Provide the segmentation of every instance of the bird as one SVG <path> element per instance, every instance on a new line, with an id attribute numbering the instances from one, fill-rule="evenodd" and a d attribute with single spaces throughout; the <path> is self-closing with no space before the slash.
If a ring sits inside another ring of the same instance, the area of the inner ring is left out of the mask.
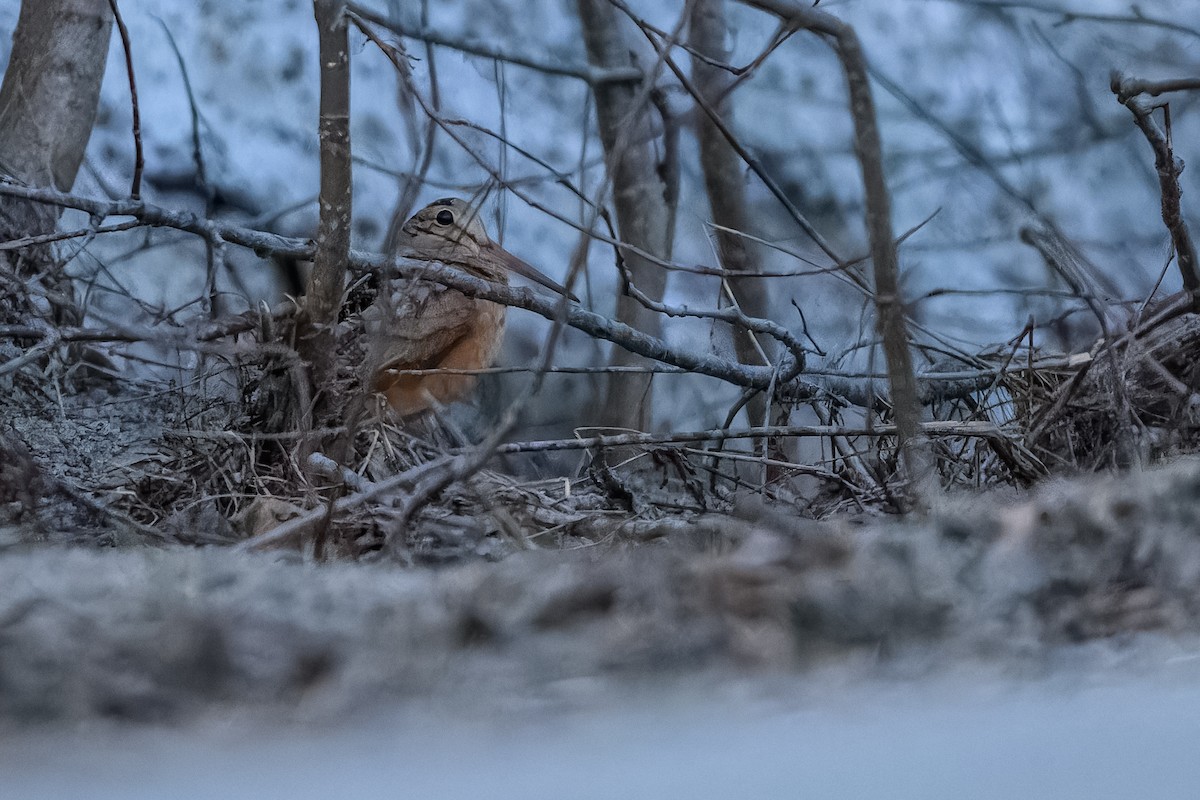
<path id="1" fill-rule="evenodd" d="M 405 374 L 405 370 L 478 370 L 492 365 L 499 351 L 505 326 L 506 306 L 467 295 L 431 281 L 394 275 L 383 276 L 373 303 L 362 314 L 368 344 L 365 362 L 374 391 L 382 395 L 401 418 L 412 418 L 432 408 L 464 398 L 474 386 L 476 375 L 456 373 Z M 573 300 L 578 300 L 569 290 L 491 240 L 479 216 L 479 208 L 459 198 L 439 198 L 412 216 L 402 227 L 394 254 L 424 261 L 437 262 L 491 282 L 507 285 L 513 272 Z"/>

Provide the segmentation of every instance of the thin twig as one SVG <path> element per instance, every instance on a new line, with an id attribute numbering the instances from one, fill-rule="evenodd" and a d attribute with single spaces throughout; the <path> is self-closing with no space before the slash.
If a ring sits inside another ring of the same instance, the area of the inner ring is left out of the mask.
<path id="1" fill-rule="evenodd" d="M 446 47 L 469 54 L 506 62 L 552 75 L 577 78 L 592 86 L 610 83 L 637 82 L 643 78 L 642 71 L 633 67 L 625 68 L 602 69 L 584 65 L 570 65 L 556 59 L 540 59 L 508 52 L 487 43 L 443 34 L 426 27 L 412 28 L 400 21 L 377 13 L 357 3 L 348 3 L 347 8 L 359 17 L 402 36 Z"/>
<path id="2" fill-rule="evenodd" d="M 192 156 L 196 171 L 196 182 L 205 200 L 205 215 L 209 220 L 214 216 L 216 191 L 209 181 L 203 151 L 200 129 L 201 116 L 185 61 L 171 30 L 161 18 L 155 18 L 166 35 L 179 67 L 189 105 L 191 121 Z M 224 243 L 216 239 L 208 239 L 206 243 L 206 281 L 205 288 L 209 314 L 214 317 L 220 312 L 219 296 L 216 290 L 216 277 L 219 272 L 227 272 L 244 296 L 248 294 L 238 272 L 227 270 Z"/>
<path id="3" fill-rule="evenodd" d="M 33 236 L 28 236 L 0 243 L 0 251 L 16 250 L 66 240 L 83 237 L 91 237 L 100 234 L 125 231 L 140 227 L 144 224 L 136 219 L 126 222 L 105 226 L 92 227 L 70 231 L 61 231 Z"/>
<path id="4" fill-rule="evenodd" d="M 874 438 L 897 435 L 897 427 L 891 424 L 878 424 L 868 427 L 813 425 L 789 426 L 758 426 L 741 429 L 719 428 L 701 431 L 662 433 L 625 433 L 565 439 L 507 443 L 496 447 L 496 454 L 505 454 L 655 445 L 665 445 L 699 441 L 715 442 L 766 437 L 842 437 L 865 436 Z M 921 434 L 928 437 L 968 437 L 1010 439 L 1010 435 L 992 423 L 975 421 L 942 421 L 921 423 L 919 429 Z"/>
<path id="5" fill-rule="evenodd" d="M 596 209 L 609 231 L 607 235 L 586 226 L 569 217 L 556 206 L 542 202 L 520 188 L 518 181 L 507 181 L 492 165 L 489 159 L 480 154 L 468 141 L 455 130 L 455 126 L 465 126 L 495 138 L 499 138 L 497 134 L 471 122 L 445 118 L 437 114 L 428 102 L 419 93 L 414 96 L 422 106 L 424 113 L 435 119 L 438 124 L 465 153 L 485 172 L 496 185 L 508 190 L 532 208 L 600 242 L 613 247 L 620 254 L 632 254 L 660 267 L 669 269 L 676 264 L 672 261 L 629 242 L 617 239 L 607 212 L 603 205 L 587 197 L 564 176 L 552 170 L 553 180 L 584 201 L 588 206 Z M 403 56 L 396 48 L 383 41 L 362 18 L 348 10 L 347 15 L 365 35 L 400 69 L 398 62 Z M 506 147 L 512 148 L 543 166 L 547 165 L 510 141 L 501 143 Z"/>
<path id="6" fill-rule="evenodd" d="M 134 200 L 140 199 L 140 191 L 142 175 L 145 163 L 142 142 L 139 103 L 132 57 L 131 43 L 128 31 L 119 10 L 117 0 L 109 0 L 109 5 L 112 11 L 116 22 L 124 51 L 127 72 L 131 95 L 132 121 L 132 132 L 134 141 L 135 161 L 130 193 L 130 197 Z"/>
<path id="7" fill-rule="evenodd" d="M 299 516 L 289 520 L 263 533 L 235 545 L 235 551 L 252 551 L 286 542 L 316 531 L 329 516 L 340 514 L 358 507 L 384 494 L 408 486 L 414 485 L 432 473 L 442 469 L 456 457 L 445 456 L 433 461 L 422 464 L 390 478 L 371 484 L 368 489 L 348 495 L 333 502 L 331 508 L 321 505 Z"/>
<path id="8" fill-rule="evenodd" d="M 741 159 L 759 179 L 806 235 L 836 264 L 842 265 L 845 261 L 792 201 L 790 197 L 766 170 L 760 161 L 741 142 L 721 117 L 712 107 L 670 55 L 668 44 L 657 40 L 649 31 L 644 31 L 647 38 L 668 67 L 693 98 L 704 113 Z M 637 18 L 622 0 L 609 0 L 631 18 Z"/>
<path id="9" fill-rule="evenodd" d="M 1187 26 L 1173 20 L 1146 16 L 1137 5 L 1133 5 L 1133 14 L 1125 15 L 1066 9 L 1059 6 L 1027 0 L 955 0 L 958 4 L 982 8 L 1005 9 L 1015 8 L 1059 16 L 1061 25 L 1077 21 L 1088 21 L 1102 23 L 1140 25 L 1156 27 L 1200 38 L 1200 29 Z"/>
<path id="10" fill-rule="evenodd" d="M 307 464 L 315 473 L 327 478 L 335 480 L 357 492 L 369 491 L 374 485 L 374 483 L 348 468 L 342 466 L 332 459 L 322 453 L 312 452 L 307 459 Z"/>
<path id="11" fill-rule="evenodd" d="M 22 355 L 0 364 L 0 377 L 16 371 L 31 363 L 55 348 L 62 341 L 56 330 L 50 329 L 45 332 L 41 341 Z"/>

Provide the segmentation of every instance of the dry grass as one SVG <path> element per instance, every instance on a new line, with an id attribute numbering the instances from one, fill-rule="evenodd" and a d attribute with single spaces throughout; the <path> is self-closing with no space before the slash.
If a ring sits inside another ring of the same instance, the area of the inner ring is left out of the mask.
<path id="1" fill-rule="evenodd" d="M 638 540 L 663 520 L 687 520 L 757 502 L 809 518 L 888 513 L 902 507 L 906 486 L 896 479 L 895 437 L 852 430 L 845 422 L 854 409 L 833 393 L 815 402 L 832 427 L 848 433 L 821 438 L 822 457 L 805 461 L 762 449 L 758 438 L 742 443 L 671 440 L 585 451 L 583 469 L 555 461 L 558 471 L 535 481 L 521 476 L 518 462 L 493 458 L 489 468 L 451 475 L 455 457 L 474 450 L 448 414 L 402 423 L 363 388 L 360 322 L 351 312 L 339 322 L 337 382 L 314 400 L 292 346 L 290 320 L 265 317 L 252 333 L 226 339 L 223 350 L 206 353 L 183 381 L 95 379 L 64 366 L 68 347 L 23 366 L 8 379 L 9 429 L 5 436 L 6 466 L 0 477 L 7 528 L 16 539 L 62 538 L 108 544 L 159 540 L 190 544 L 231 544 L 256 540 L 317 551 L 322 558 L 390 558 L 406 563 L 440 563 L 478 557 L 493 559 L 524 549 L 583 547 L 609 541 Z M 1143 464 L 1197 450 L 1195 403 L 1200 325 L 1192 315 L 1160 311 L 1075 357 L 1054 358 L 1014 346 L 978 354 L 973 367 L 996 377 L 941 400 L 932 389 L 930 431 L 942 487 L 976 489 L 1032 485 L 1048 476 Z M 268 532 L 290 521 L 297 532 L 276 542 Z"/>

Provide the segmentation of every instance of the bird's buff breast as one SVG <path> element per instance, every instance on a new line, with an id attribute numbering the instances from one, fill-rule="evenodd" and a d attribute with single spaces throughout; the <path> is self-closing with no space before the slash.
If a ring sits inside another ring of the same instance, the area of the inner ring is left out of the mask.
<path id="1" fill-rule="evenodd" d="M 478 380 L 476 375 L 448 373 L 421 375 L 402 375 L 386 369 L 378 377 L 376 388 L 387 397 L 388 401 L 401 417 L 413 416 L 429 409 L 436 404 L 446 404 L 466 398 Z M 474 300 L 475 312 L 470 331 L 441 355 L 435 368 L 449 370 L 477 370 L 489 367 L 495 362 L 502 344 L 506 312 L 505 306 L 482 300 Z"/>

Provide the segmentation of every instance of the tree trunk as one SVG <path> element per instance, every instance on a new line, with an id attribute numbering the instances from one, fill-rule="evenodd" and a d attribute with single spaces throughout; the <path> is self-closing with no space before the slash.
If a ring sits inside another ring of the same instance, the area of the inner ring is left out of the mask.
<path id="1" fill-rule="evenodd" d="M 314 10 L 319 36 L 319 55 L 321 71 L 319 120 L 320 160 L 319 222 L 313 268 L 308 280 L 304 311 L 300 319 L 297 344 L 301 359 L 310 365 L 316 400 L 315 418 L 322 424 L 326 424 L 326 412 L 335 413 L 331 393 L 336 371 L 334 326 L 343 301 L 347 260 L 349 255 L 352 206 L 352 174 L 349 119 L 350 105 L 350 72 L 347 23 L 342 0 L 314 0 Z"/>
<path id="2" fill-rule="evenodd" d="M 715 233 L 720 265 L 730 272 L 761 273 L 761 260 L 754 244 L 733 231 L 750 233 L 743 179 L 744 165 L 715 122 L 706 113 L 698 115 L 698 137 L 703 175 L 713 221 L 720 229 Z M 705 58 L 727 63 L 729 54 L 725 44 L 727 31 L 724 0 L 694 0 L 689 25 L 689 41 L 694 51 L 692 59 L 692 83 L 699 100 L 728 124 L 729 110 L 728 94 L 733 84 L 733 75 L 707 62 Z M 769 319 L 771 308 L 763 279 L 730 277 L 725 280 L 734 301 L 749 316 Z M 748 331 L 734 329 L 732 333 L 734 349 L 739 362 L 752 365 L 766 365 L 771 354 L 770 346 Z M 750 425 L 786 424 L 786 409 L 771 407 L 766 393 L 758 393 L 747 402 L 746 413 Z M 777 460 L 786 460 L 780 439 L 767 439 L 765 454 Z M 771 467 L 765 470 L 764 479 L 768 484 L 781 476 L 779 468 Z M 726 301 L 723 289 L 718 298 L 719 305 Z"/>
<path id="3" fill-rule="evenodd" d="M 717 126 L 706 114 L 697 117 L 702 170 L 713 222 L 722 228 L 749 233 L 744 191 L 742 163 Z M 726 26 L 723 0 L 695 0 L 691 14 L 689 41 L 697 54 L 719 61 L 726 61 L 729 55 L 725 46 Z M 707 105 L 728 122 L 727 93 L 732 83 L 732 75 L 695 55 L 692 59 L 692 80 L 697 93 Z M 716 241 L 721 267 L 732 272 L 756 273 L 761 271 L 761 260 L 748 239 L 726 230 L 717 230 Z M 749 316 L 771 318 L 764 282 L 760 279 L 727 278 L 729 287 L 739 306 Z M 751 332 L 735 331 L 733 343 L 739 362 L 753 365 L 764 365 L 762 353 Z M 761 394 L 748 405 L 751 425 L 764 425 L 765 399 Z"/>
<path id="4" fill-rule="evenodd" d="M 669 215 L 653 149 L 654 136 L 647 93 L 636 83 L 608 82 L 594 86 L 599 132 L 605 152 L 621 241 L 656 256 L 664 257 L 669 253 Z M 588 57 L 593 66 L 606 69 L 632 66 L 632 59 L 614 7 L 606 0 L 577 0 Z M 651 425 L 650 375 L 610 374 L 598 420 L 603 425 L 644 430 Z M 666 280 L 665 270 L 633 252 L 623 252 L 630 280 L 649 297 L 657 301 L 663 297 Z M 656 338 L 661 330 L 660 315 L 643 307 L 636 299 L 623 293 L 617 301 L 617 319 Z M 614 348 L 609 364 L 620 366 L 646 363 L 621 348 Z"/>
<path id="5" fill-rule="evenodd" d="M 22 4 L 9 61 L 0 90 L 0 173 L 26 185 L 71 190 L 96 117 L 100 87 L 105 69 L 113 17 L 107 0 L 26 0 Z M 0 198 L 0 240 L 50 233 L 56 226 L 60 211 L 55 205 L 34 203 L 12 198 Z M 43 245 L 1 257 L 22 278 L 37 274 L 53 261 L 53 246 Z M 59 272 L 52 274 L 46 286 L 60 312 L 76 315 L 69 280 Z M 0 316 L 29 309 L 5 305 Z"/>

